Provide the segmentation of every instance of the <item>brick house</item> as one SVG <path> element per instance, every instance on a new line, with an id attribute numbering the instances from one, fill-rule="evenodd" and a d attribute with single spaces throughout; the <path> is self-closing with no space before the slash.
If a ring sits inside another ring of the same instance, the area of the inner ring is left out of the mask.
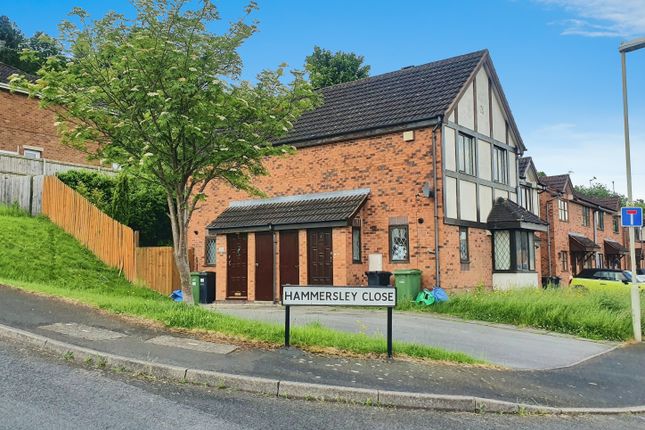
<path id="1" fill-rule="evenodd" d="M 616 197 L 601 199 L 595 199 L 584 196 L 576 192 L 569 175 L 561 175 L 541 177 L 540 181 L 546 191 L 540 195 L 540 203 L 542 212 L 549 225 L 548 231 L 542 234 L 541 239 L 546 246 L 541 247 L 546 251 L 542 255 L 542 273 L 546 276 L 559 276 L 566 285 L 582 268 L 624 268 L 627 263 L 625 257 L 628 251 L 624 244 L 624 234 L 620 224 L 620 199 Z"/>
<path id="2" fill-rule="evenodd" d="M 88 161 L 86 153 L 61 144 L 54 125 L 55 117 L 51 112 L 40 108 L 36 100 L 19 91 L 9 92 L 9 77 L 13 74 L 25 74 L 20 70 L 0 62 L 0 154 L 37 159 L 41 159 L 86 165 L 99 165 L 98 161 Z"/>
<path id="3" fill-rule="evenodd" d="M 536 197 L 537 175 L 519 174 L 520 159 L 525 149 L 488 52 L 484 50 L 322 89 L 323 105 L 301 117 L 286 138 L 276 144 L 293 145 L 297 150 L 293 156 L 265 160 L 269 175 L 255 179 L 255 183 L 269 198 L 255 199 L 222 183 L 213 183 L 206 192 L 208 200 L 192 215 L 189 246 L 195 249 L 198 270 L 216 271 L 217 299 L 274 300 L 280 297 L 280 284 L 365 285 L 365 270 L 421 269 L 423 286 L 439 285 L 451 290 L 472 288 L 479 285 L 501 288 L 537 285 L 540 254 L 535 232 L 547 230 L 545 222 L 540 219 Z M 519 196 L 528 187 L 530 201 Z"/>

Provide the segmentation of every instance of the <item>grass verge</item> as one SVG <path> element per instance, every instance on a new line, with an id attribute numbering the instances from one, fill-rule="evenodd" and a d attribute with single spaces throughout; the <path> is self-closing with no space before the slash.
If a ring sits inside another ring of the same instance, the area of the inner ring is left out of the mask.
<path id="1" fill-rule="evenodd" d="M 581 291 L 568 288 L 550 289 L 523 288 L 509 291 L 492 291 L 482 290 L 461 294 L 452 295 L 448 302 L 428 306 L 411 303 L 401 304 L 400 309 L 423 312 L 431 312 L 451 315 L 471 320 L 477 320 L 538 328 L 598 340 L 626 341 L 633 338 L 629 288 L 619 289 L 612 288 Z M 641 310 L 645 311 L 645 291 L 641 292 Z M 645 330 L 645 312 L 643 313 L 642 323 Z"/>
<path id="2" fill-rule="evenodd" d="M 281 325 L 247 320 L 175 302 L 151 290 L 131 284 L 114 270 L 107 267 L 77 241 L 44 218 L 30 218 L 19 213 L 0 211 L 0 242 L 3 247 L 0 257 L 0 283 L 33 292 L 74 300 L 112 313 L 135 317 L 160 323 L 170 328 L 207 331 L 250 342 L 255 342 L 277 346 L 283 344 L 284 330 Z M 291 345 L 316 352 L 321 350 L 364 355 L 384 355 L 386 351 L 385 339 L 376 337 L 335 331 L 316 324 L 292 328 Z M 465 354 L 432 347 L 407 343 L 395 342 L 394 347 L 396 355 L 425 360 L 438 360 L 469 364 L 484 363 Z"/>

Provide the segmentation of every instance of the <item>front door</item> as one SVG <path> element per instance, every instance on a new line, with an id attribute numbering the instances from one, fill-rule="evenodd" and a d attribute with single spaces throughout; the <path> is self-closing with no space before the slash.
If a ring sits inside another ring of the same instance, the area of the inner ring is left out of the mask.
<path id="1" fill-rule="evenodd" d="M 255 233 L 255 256 L 256 260 L 255 283 L 255 300 L 262 301 L 274 301 L 274 296 L 273 284 L 274 278 L 274 259 L 273 236 L 272 232 Z"/>
<path id="2" fill-rule="evenodd" d="M 248 263 L 247 242 L 247 233 L 227 234 L 227 298 L 247 298 Z"/>
<path id="3" fill-rule="evenodd" d="M 280 249 L 279 258 L 280 282 L 281 286 L 286 284 L 297 285 L 300 283 L 299 278 L 299 234 L 297 230 L 293 230 L 289 231 L 280 231 Z M 280 292 L 282 295 L 282 288 Z"/>
<path id="4" fill-rule="evenodd" d="M 332 232 L 331 228 L 325 228 L 323 229 L 311 229 L 307 231 L 308 249 L 308 282 L 312 285 L 333 285 L 332 256 Z"/>

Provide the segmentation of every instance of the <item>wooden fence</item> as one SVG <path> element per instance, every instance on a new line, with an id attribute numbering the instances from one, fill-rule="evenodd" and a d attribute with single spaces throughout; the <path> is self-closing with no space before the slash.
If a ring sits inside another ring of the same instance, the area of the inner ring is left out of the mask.
<path id="1" fill-rule="evenodd" d="M 131 228 L 121 224 L 104 213 L 75 191 L 53 176 L 47 176 L 44 180 L 42 198 L 42 213 L 57 225 L 76 238 L 106 264 L 121 271 L 128 280 L 142 282 L 152 289 L 166 295 L 181 287 L 171 247 L 138 247 L 137 236 Z"/>
<path id="2" fill-rule="evenodd" d="M 28 176 L 33 176 L 42 175 L 46 176 L 71 170 L 82 170 L 99 171 L 105 174 L 111 175 L 116 172 L 110 168 L 57 161 L 48 160 L 42 158 L 38 159 L 25 157 L 18 154 L 0 153 L 0 173 L 13 175 Z"/>
<path id="3" fill-rule="evenodd" d="M 16 176 L 0 175 L 0 204 L 11 205 L 15 204 L 28 213 L 32 215 L 37 215 L 41 213 L 41 203 L 43 182 L 44 176 Z"/>

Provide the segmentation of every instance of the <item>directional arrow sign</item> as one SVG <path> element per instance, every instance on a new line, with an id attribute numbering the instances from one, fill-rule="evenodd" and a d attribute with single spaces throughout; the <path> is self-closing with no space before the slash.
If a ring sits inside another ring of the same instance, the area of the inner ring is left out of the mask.
<path id="1" fill-rule="evenodd" d="M 639 207 L 621 207 L 621 227 L 642 227 L 643 223 L 643 209 Z"/>

